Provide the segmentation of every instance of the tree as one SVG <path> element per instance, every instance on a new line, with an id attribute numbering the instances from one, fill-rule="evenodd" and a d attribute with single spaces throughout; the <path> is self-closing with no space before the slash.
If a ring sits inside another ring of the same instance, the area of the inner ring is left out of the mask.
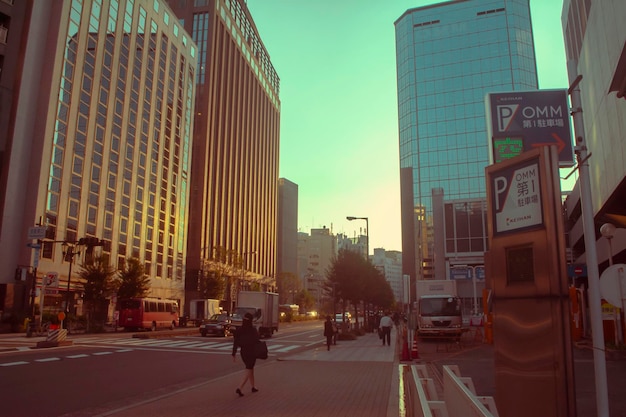
<path id="1" fill-rule="evenodd" d="M 199 284 L 199 297 L 203 299 L 223 299 L 226 286 L 225 280 L 215 270 L 211 270 L 203 267 L 204 268 L 200 271 Z"/>
<path id="2" fill-rule="evenodd" d="M 146 273 L 144 265 L 136 258 L 128 258 L 118 273 L 118 275 L 115 281 L 117 288 L 117 293 L 118 299 L 122 299 L 147 296 L 150 289 L 150 279 Z"/>
<path id="3" fill-rule="evenodd" d="M 298 291 L 301 285 L 300 281 L 296 275 L 292 273 L 288 272 L 283 272 L 278 275 L 277 280 L 277 285 L 279 290 L 280 304 L 291 304 L 295 302 L 295 298 Z"/>
<path id="4" fill-rule="evenodd" d="M 115 285 L 114 278 L 115 272 L 114 268 L 107 263 L 108 258 L 100 257 L 95 257 L 91 263 L 83 265 L 77 275 L 83 280 L 82 284 L 83 288 L 83 300 L 87 313 L 87 331 L 94 331 L 102 330 L 106 322 L 109 302 L 107 298 L 115 292 Z"/>
<path id="5" fill-rule="evenodd" d="M 343 313 L 350 303 L 354 308 L 354 314 L 358 324 L 358 313 L 357 306 L 364 301 L 383 308 L 389 308 L 393 303 L 393 293 L 389 284 L 385 279 L 383 275 L 370 261 L 365 259 L 358 253 L 343 249 L 338 254 L 331 264 L 326 274 L 327 279 L 323 287 L 326 295 L 332 298 L 335 303 L 341 302 Z"/>
<path id="6" fill-rule="evenodd" d="M 212 257 L 204 261 L 200 274 L 199 285 L 200 290 L 206 295 L 210 294 L 215 297 L 205 297 L 222 299 L 216 296 L 224 292 L 228 310 L 230 311 L 234 297 L 233 278 L 240 274 L 243 263 L 242 257 L 238 252 L 221 247 L 213 247 Z M 223 285 L 223 290 L 218 289 Z"/>
<path id="7" fill-rule="evenodd" d="M 305 289 L 303 289 L 297 294 L 296 299 L 296 304 L 298 304 L 300 308 L 305 310 L 306 311 L 307 311 L 312 308 L 315 304 L 315 299 L 309 291 Z"/>

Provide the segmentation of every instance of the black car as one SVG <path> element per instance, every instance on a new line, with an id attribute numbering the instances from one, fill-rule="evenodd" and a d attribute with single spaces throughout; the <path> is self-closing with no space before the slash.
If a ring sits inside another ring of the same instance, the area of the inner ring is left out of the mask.
<path id="1" fill-rule="evenodd" d="M 227 313 L 221 313 L 219 314 L 215 314 L 208 319 L 203 321 L 199 329 L 201 335 L 203 336 L 212 335 L 226 337 L 230 332 L 231 320 Z"/>

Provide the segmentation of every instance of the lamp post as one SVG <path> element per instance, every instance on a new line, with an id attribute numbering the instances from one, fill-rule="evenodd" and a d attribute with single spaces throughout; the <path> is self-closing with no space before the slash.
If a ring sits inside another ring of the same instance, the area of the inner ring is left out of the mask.
<path id="1" fill-rule="evenodd" d="M 609 247 L 609 254 L 608 256 L 609 266 L 613 266 L 612 249 L 612 238 L 615 236 L 616 226 L 610 223 L 606 223 L 601 226 L 600 231 L 601 235 L 607 239 Z"/>
<path id="2" fill-rule="evenodd" d="M 612 240 L 615 234 L 616 230 L 616 226 L 610 223 L 604 223 L 600 228 L 600 232 L 603 237 L 608 241 L 609 248 L 609 252 L 608 256 L 609 266 L 613 266 L 612 247 Z M 617 341 L 621 344 L 625 343 L 624 342 L 624 336 L 622 333 L 622 327 L 620 313 L 615 312 L 615 332 Z M 619 281 L 620 299 L 622 295 L 622 287 L 621 276 Z M 619 307 L 623 310 L 624 307 L 623 302 L 623 298 L 622 301 L 622 305 Z"/>
<path id="3" fill-rule="evenodd" d="M 70 311 L 70 306 L 71 296 L 70 289 L 72 269 L 74 255 L 75 256 L 78 253 L 74 252 L 74 246 L 65 240 L 62 244 L 63 252 L 63 259 L 67 259 L 69 256 L 69 267 L 67 284 L 66 305 L 65 311 L 67 316 Z"/>
<path id="4" fill-rule="evenodd" d="M 365 220 L 366 222 L 366 260 L 370 259 L 369 258 L 369 232 L 368 217 L 361 217 L 347 216 L 346 219 L 350 221 L 357 220 Z"/>

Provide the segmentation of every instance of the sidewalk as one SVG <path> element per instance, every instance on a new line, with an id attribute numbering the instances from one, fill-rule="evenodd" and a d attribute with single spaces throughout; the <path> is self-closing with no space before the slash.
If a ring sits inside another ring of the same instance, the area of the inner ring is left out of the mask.
<path id="1" fill-rule="evenodd" d="M 285 416 L 312 417 L 338 416 L 354 417 L 398 417 L 398 357 L 394 329 L 391 346 L 382 346 L 377 334 L 370 333 L 349 341 L 339 341 L 328 352 L 325 345 L 276 360 L 271 353 L 268 361 L 258 361 L 255 370 L 256 385 L 260 392 L 252 394 L 248 385 L 241 398 L 234 392 L 243 377 L 243 370 L 233 373 L 156 397 L 121 405 L 114 409 L 101 411 L 89 415 L 124 417 L 170 417 L 231 416 L 278 417 Z"/>

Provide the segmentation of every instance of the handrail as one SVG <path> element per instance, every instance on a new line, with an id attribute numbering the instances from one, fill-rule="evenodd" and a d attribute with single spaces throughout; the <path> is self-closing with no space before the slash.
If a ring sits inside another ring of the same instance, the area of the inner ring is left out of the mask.
<path id="1" fill-rule="evenodd" d="M 475 394 L 474 389 L 473 382 L 467 380 L 467 378 L 460 377 L 450 366 L 443 365 L 444 392 L 445 402 L 451 417 L 498 417 L 497 409 L 495 408 L 495 404 L 490 397 L 479 397 Z M 493 409 L 488 409 L 484 404 L 488 404 Z"/>

